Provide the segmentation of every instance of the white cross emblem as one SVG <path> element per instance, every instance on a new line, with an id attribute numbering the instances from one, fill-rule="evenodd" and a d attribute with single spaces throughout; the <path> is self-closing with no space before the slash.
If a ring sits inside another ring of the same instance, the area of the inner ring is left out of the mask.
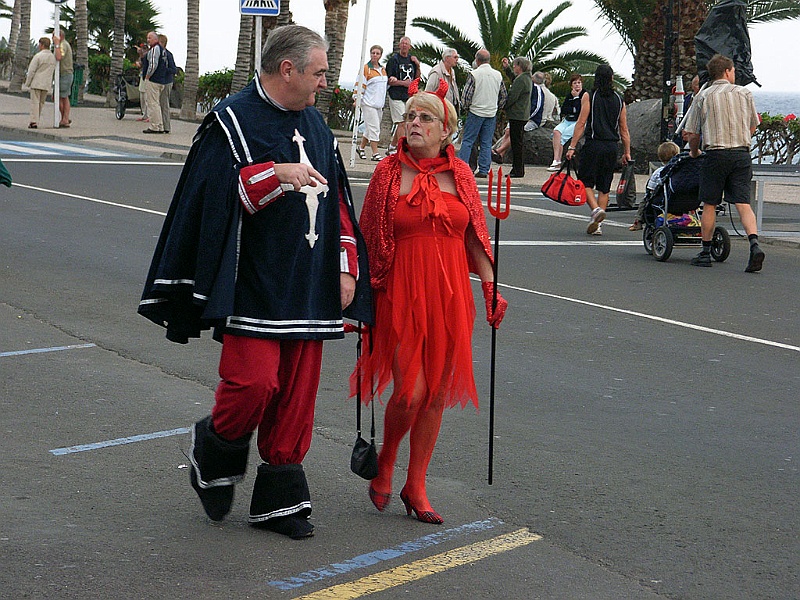
<path id="1" fill-rule="evenodd" d="M 309 216 L 309 230 L 305 237 L 308 241 L 311 248 L 313 248 L 318 237 L 315 231 L 316 219 L 316 215 L 319 203 L 318 195 L 327 193 L 329 190 L 328 186 L 317 181 L 317 186 L 306 185 L 300 188 L 299 192 L 305 195 L 305 201 Z M 304 148 L 305 139 L 296 128 L 292 140 L 298 144 L 300 156 L 300 163 L 305 164 L 313 168 Z"/>

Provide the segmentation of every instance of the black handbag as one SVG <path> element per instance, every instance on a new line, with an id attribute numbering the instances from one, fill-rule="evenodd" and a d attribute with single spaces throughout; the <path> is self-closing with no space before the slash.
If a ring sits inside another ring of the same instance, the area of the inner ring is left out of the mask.
<path id="1" fill-rule="evenodd" d="M 377 450 L 375 444 L 375 429 L 374 398 L 371 403 L 371 438 L 369 443 L 361 435 L 361 376 L 360 363 L 362 343 L 361 330 L 361 323 L 359 323 L 358 332 L 358 339 L 356 352 L 357 360 L 357 391 L 356 395 L 357 409 L 356 417 L 357 435 L 350 459 L 350 468 L 353 473 L 367 480 L 372 480 L 377 476 L 378 472 Z"/>

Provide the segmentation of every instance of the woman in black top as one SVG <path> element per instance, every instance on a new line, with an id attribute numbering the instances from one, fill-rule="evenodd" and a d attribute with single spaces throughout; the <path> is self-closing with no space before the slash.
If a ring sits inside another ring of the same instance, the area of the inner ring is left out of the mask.
<path id="1" fill-rule="evenodd" d="M 625 165 L 630 159 L 630 138 L 627 125 L 625 104 L 621 96 L 613 90 L 613 71 L 609 65 L 601 64 L 596 68 L 594 88 L 591 93 L 584 95 L 581 100 L 581 110 L 566 157 L 568 161 L 574 154 L 576 145 L 585 134 L 586 140 L 581 155 L 578 177 L 585 186 L 587 203 L 592 210 L 590 222 L 587 228 L 587 234 L 602 235 L 600 225 L 605 217 L 613 174 L 617 159 L 618 144 L 621 139 L 623 145 L 622 164 Z M 595 187 L 599 195 L 595 199 Z"/>

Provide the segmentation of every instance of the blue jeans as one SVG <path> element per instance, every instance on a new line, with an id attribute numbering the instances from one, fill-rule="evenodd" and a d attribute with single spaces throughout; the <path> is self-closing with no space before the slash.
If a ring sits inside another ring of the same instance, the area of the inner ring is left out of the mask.
<path id="1" fill-rule="evenodd" d="M 480 117 L 470 112 L 468 115 L 464 128 L 461 147 L 457 157 L 468 163 L 470 158 L 473 146 L 477 140 L 479 145 L 478 166 L 478 172 L 485 174 L 489 172 L 491 168 L 491 150 L 496 122 L 496 116 L 490 117 Z"/>

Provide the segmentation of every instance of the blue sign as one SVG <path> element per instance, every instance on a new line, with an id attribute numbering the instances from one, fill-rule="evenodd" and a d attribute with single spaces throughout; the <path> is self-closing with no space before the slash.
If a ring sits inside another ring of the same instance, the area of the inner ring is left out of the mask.
<path id="1" fill-rule="evenodd" d="M 280 12 L 280 0 L 240 0 L 240 12 L 242 15 L 261 16 L 278 16 Z"/>

